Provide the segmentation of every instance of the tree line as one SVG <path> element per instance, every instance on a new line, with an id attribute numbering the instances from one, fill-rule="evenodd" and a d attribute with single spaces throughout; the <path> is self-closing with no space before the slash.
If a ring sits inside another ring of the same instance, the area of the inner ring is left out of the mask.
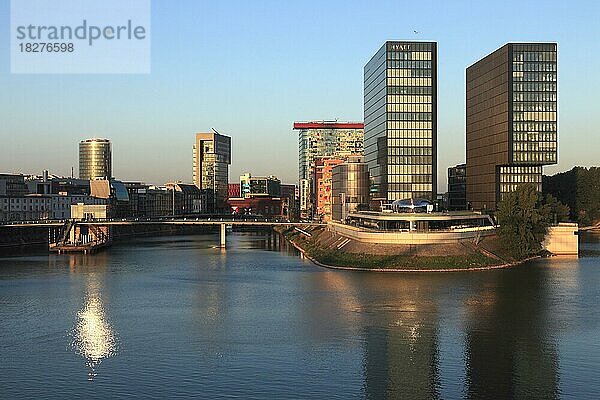
<path id="1" fill-rule="evenodd" d="M 543 192 L 553 196 L 570 208 L 570 219 L 575 222 L 578 222 L 580 226 L 590 226 L 600 221 L 600 167 L 575 167 L 569 171 L 553 175 L 553 176 L 543 176 Z"/>

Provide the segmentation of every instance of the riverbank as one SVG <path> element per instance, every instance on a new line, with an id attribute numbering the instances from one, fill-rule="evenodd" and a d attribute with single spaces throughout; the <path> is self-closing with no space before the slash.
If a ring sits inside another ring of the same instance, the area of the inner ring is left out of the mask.
<path id="1" fill-rule="evenodd" d="M 527 260 L 516 260 L 503 252 L 499 245 L 495 236 L 483 238 L 477 245 L 470 241 L 463 241 L 451 244 L 423 245 L 395 245 L 367 243 L 359 242 L 331 232 L 323 227 L 306 228 L 301 231 L 295 228 L 277 229 L 288 241 L 314 263 L 323 267 L 335 269 L 386 272 L 443 272 L 496 269 L 510 267 L 521 263 Z"/>
<path id="2" fill-rule="evenodd" d="M 0 232 L 0 254 L 9 254 L 17 252 L 26 251 L 31 248 L 49 248 L 50 240 L 49 228 L 41 226 L 34 226 L 32 227 L 23 227 L 3 228 Z M 140 225 L 138 226 L 118 225 L 112 227 L 111 232 L 113 243 L 132 238 L 151 236 L 169 236 L 199 234 L 213 234 L 217 232 L 217 228 L 212 226 L 189 226 L 167 225 Z"/>

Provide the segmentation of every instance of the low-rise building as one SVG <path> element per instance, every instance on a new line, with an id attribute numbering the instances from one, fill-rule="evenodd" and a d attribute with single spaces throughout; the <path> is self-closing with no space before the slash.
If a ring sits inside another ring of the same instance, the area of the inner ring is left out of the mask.
<path id="1" fill-rule="evenodd" d="M 372 212 L 363 211 L 348 214 L 348 224 L 342 224 L 335 222 L 328 223 L 328 229 L 345 237 L 363 242 L 385 244 L 404 244 L 413 245 L 455 243 L 467 240 L 478 240 L 485 236 L 496 235 L 496 229 L 493 219 L 486 214 L 465 211 L 461 212 L 430 213 L 424 212 Z"/>
<path id="2" fill-rule="evenodd" d="M 129 193 L 125 185 L 121 181 L 113 179 L 99 179 L 90 181 L 90 194 L 95 197 L 106 199 L 111 207 L 111 211 L 114 217 L 121 218 L 125 218 L 131 216 Z"/>
<path id="3" fill-rule="evenodd" d="M 281 198 L 263 197 L 250 197 L 248 198 L 235 198 L 229 199 L 229 203 L 232 210 L 233 214 L 237 215 L 260 216 L 268 218 L 287 218 L 286 211 L 287 200 Z"/>
<path id="4" fill-rule="evenodd" d="M 76 204 L 93 205 L 106 205 L 107 203 L 106 199 L 102 199 L 87 195 L 48 195 L 51 199 L 51 214 L 50 219 L 57 220 L 62 220 L 74 218 L 71 214 L 71 206 Z"/>
<path id="5" fill-rule="evenodd" d="M 298 188 L 295 184 L 281 184 L 281 198 L 286 200 L 284 213 L 289 220 L 297 220 L 299 217 L 299 209 Z"/>
<path id="6" fill-rule="evenodd" d="M 170 191 L 175 190 L 174 199 L 175 203 L 174 210 L 174 215 L 184 215 L 201 214 L 214 213 L 214 199 L 212 198 L 214 191 L 206 189 L 201 189 L 192 184 L 187 184 L 178 182 L 174 183 L 170 182 L 164 185 Z"/>
<path id="7" fill-rule="evenodd" d="M 47 171 L 43 171 L 42 176 L 32 175 L 28 176 L 24 179 L 30 194 L 51 194 L 74 195 L 90 195 L 90 181 L 86 180 L 69 177 L 63 177 L 52 175 Z"/>
<path id="8" fill-rule="evenodd" d="M 466 185 L 467 181 L 466 174 L 466 164 L 460 164 L 453 167 L 448 167 L 448 202 L 447 206 L 449 210 L 454 211 L 466 210 L 468 208 L 467 201 L 467 190 Z"/>
<path id="9" fill-rule="evenodd" d="M 177 182 L 170 182 L 161 187 L 146 184 L 138 182 L 126 182 L 125 185 L 129 195 L 130 213 L 127 217 L 144 218 L 152 218 L 199 214 L 205 214 L 214 212 L 214 206 L 213 191 L 208 189 L 199 189 L 196 185 Z"/>
<path id="10" fill-rule="evenodd" d="M 7 222 L 30 221 L 45 220 L 50 219 L 52 214 L 52 206 L 51 197 L 45 196 L 31 195 L 33 196 L 22 196 L 4 197 L 0 198 L 0 222 Z"/>
<path id="11" fill-rule="evenodd" d="M 107 204 L 101 205 L 96 205 L 88 204 L 78 203 L 71 206 L 70 213 L 73 219 L 83 220 L 104 219 L 111 218 L 110 208 Z"/>
<path id="12" fill-rule="evenodd" d="M 228 198 L 237 198 L 241 197 L 241 194 L 240 183 L 229 183 L 228 186 Z"/>
<path id="13" fill-rule="evenodd" d="M 266 197 L 281 197 L 281 183 L 279 179 L 273 175 L 265 177 L 254 177 L 249 173 L 240 176 L 240 197 L 246 198 L 259 196 Z"/>
<path id="14" fill-rule="evenodd" d="M 38 221 L 41 220 L 63 220 L 71 218 L 71 205 L 78 204 L 95 205 L 106 204 L 106 200 L 85 195 L 43 195 L 33 194 L 29 195 L 16 197 L 0 197 L 0 222 Z"/>
<path id="15" fill-rule="evenodd" d="M 140 203 L 139 207 L 140 211 L 140 216 L 148 218 L 153 218 L 169 216 L 173 216 L 173 192 L 164 187 L 149 186 L 140 197 Z"/>
<path id="16" fill-rule="evenodd" d="M 20 174 L 5 174 L 0 174 L 0 196 L 15 197 L 24 196 L 30 193 L 25 182 L 25 177 Z"/>

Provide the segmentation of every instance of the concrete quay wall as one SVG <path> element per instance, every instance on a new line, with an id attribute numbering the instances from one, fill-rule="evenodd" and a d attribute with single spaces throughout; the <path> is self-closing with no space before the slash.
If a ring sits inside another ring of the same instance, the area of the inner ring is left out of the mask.
<path id="1" fill-rule="evenodd" d="M 329 221 L 326 229 L 335 233 L 360 242 L 369 243 L 394 244 L 419 245 L 422 244 L 443 244 L 454 243 L 475 238 L 494 235 L 496 231 L 494 227 L 468 228 L 459 229 L 451 231 L 431 231 L 427 232 L 403 231 L 373 231 Z"/>

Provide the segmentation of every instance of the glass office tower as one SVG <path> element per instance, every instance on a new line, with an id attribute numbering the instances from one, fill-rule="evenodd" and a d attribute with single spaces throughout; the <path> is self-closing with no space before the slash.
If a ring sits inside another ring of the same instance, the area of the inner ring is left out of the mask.
<path id="1" fill-rule="evenodd" d="M 299 186 L 300 216 L 304 219 L 311 219 L 315 217 L 317 202 L 317 183 L 314 178 L 316 169 L 315 160 L 319 158 L 337 158 L 345 161 L 349 156 L 363 155 L 364 124 L 360 122 L 314 121 L 310 122 L 294 122 L 293 129 L 298 131 L 299 147 Z"/>
<path id="2" fill-rule="evenodd" d="M 474 209 L 495 209 L 504 194 L 514 191 L 521 184 L 534 184 L 541 192 L 542 174 L 542 165 L 557 164 L 557 43 L 509 43 L 480 60 L 468 68 L 466 74 L 466 113 L 467 200 Z"/>
<path id="3" fill-rule="evenodd" d="M 81 141 L 79 144 L 79 179 L 91 180 L 96 178 L 103 179 L 108 179 L 112 178 L 112 170 L 111 165 L 112 161 L 111 150 L 111 142 L 107 139 L 94 138 Z"/>
<path id="4" fill-rule="evenodd" d="M 371 178 L 371 192 L 373 199 L 379 199 L 386 203 L 401 199 L 422 199 L 435 200 L 437 181 L 437 42 L 421 42 L 387 41 L 364 67 L 365 160 L 368 165 Z"/>
<path id="5" fill-rule="evenodd" d="M 197 133 L 193 151 L 193 166 L 194 184 L 201 189 L 208 189 L 214 191 L 214 210 L 221 211 L 225 209 L 228 196 L 229 170 L 229 166 L 231 162 L 231 137 L 215 133 Z"/>

